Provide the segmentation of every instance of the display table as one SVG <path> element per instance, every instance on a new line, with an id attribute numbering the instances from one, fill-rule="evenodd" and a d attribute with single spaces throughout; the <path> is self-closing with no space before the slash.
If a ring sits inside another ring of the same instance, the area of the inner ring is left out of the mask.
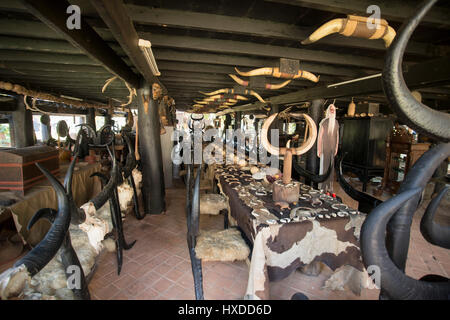
<path id="1" fill-rule="evenodd" d="M 278 205 L 272 201 L 271 185 L 254 180 L 248 171 L 243 171 L 231 166 L 217 166 L 216 175 L 221 192 L 229 199 L 230 223 L 238 226 L 252 243 L 253 247 L 246 294 L 245 299 L 269 299 L 269 281 L 276 281 L 285 278 L 298 268 L 321 261 L 335 272 L 329 279 L 335 284 L 340 281 L 343 287 L 347 282 L 358 283 L 356 287 L 351 288 L 355 293 L 359 293 L 361 288 L 365 286 L 367 275 L 362 262 L 359 243 L 359 234 L 365 215 L 349 208 L 331 197 L 321 193 L 305 185 L 301 184 L 301 199 L 296 203 Z M 299 216 L 300 209 L 304 212 L 313 212 L 314 218 L 304 218 Z"/>
<path id="2" fill-rule="evenodd" d="M 50 227 L 50 223 L 44 219 L 39 220 L 29 232 L 27 228 L 28 223 L 37 210 L 44 208 L 50 208 L 57 209 L 57 201 L 56 194 L 47 179 L 32 187 L 22 199 L 4 210 L 3 214 L 8 214 L 7 210 L 10 210 L 17 230 L 24 242 L 34 246 L 44 237 Z M 76 166 L 73 176 L 72 189 L 75 202 L 79 207 L 88 201 L 101 190 L 101 184 L 97 177 L 89 178 L 95 172 L 100 171 L 101 167 L 100 163 L 90 164 L 86 162 L 79 162 Z M 62 184 L 69 164 L 64 164 L 59 167 L 61 172 L 59 179 Z"/>

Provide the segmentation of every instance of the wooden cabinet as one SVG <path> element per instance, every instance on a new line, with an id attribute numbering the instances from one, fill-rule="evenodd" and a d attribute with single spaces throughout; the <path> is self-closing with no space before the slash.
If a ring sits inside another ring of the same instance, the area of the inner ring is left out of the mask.
<path id="1" fill-rule="evenodd" d="M 377 176 L 383 176 L 385 164 L 385 142 L 393 125 L 392 119 L 385 117 L 358 117 L 353 118 L 344 118 L 342 125 L 343 126 L 341 139 L 341 153 L 347 153 L 343 162 L 343 170 L 355 173 L 363 184 L 363 191 L 366 191 L 367 183 L 370 178 Z"/>
<path id="2" fill-rule="evenodd" d="M 45 178 L 43 174 L 35 164 L 38 163 L 42 165 L 54 175 L 59 175 L 59 153 L 56 148 L 45 146 L 32 146 L 23 148 L 11 149 L 4 151 L 0 151 L 0 189 L 12 190 L 18 192 L 22 195 L 31 187 Z"/>
<path id="3" fill-rule="evenodd" d="M 382 185 L 382 189 L 394 194 L 396 193 L 401 183 L 411 167 L 430 147 L 431 143 L 416 143 L 411 135 L 406 132 L 399 133 L 394 130 L 387 139 L 386 144 L 386 153 L 385 170 Z"/>

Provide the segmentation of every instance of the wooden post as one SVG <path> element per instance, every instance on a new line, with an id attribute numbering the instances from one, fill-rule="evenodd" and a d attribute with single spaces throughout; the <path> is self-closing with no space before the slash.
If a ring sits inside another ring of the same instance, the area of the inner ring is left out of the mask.
<path id="1" fill-rule="evenodd" d="M 88 108 L 88 112 L 86 118 L 86 123 L 93 127 L 96 132 L 97 128 L 96 130 L 95 113 L 95 109 L 93 108 Z"/>
<path id="2" fill-rule="evenodd" d="M 319 173 L 320 166 L 319 159 L 317 156 L 317 140 L 311 149 L 307 152 L 306 157 L 306 169 L 311 172 L 315 174 Z M 316 124 L 317 128 L 319 127 L 319 123 L 323 117 L 324 107 L 324 99 L 317 99 L 312 101 L 312 103 L 308 110 L 308 115 L 313 119 Z M 318 188 L 317 184 L 313 182 L 306 178 L 305 183 L 314 187 L 314 188 Z"/>
<path id="3" fill-rule="evenodd" d="M 143 196 L 144 209 L 146 214 L 160 214 L 166 210 L 165 195 L 165 188 L 163 168 L 162 157 L 160 133 L 160 127 L 158 109 L 158 104 L 152 98 L 150 85 L 145 81 L 138 91 L 137 99 L 138 105 L 139 151 L 142 166 Z"/>
<path id="4" fill-rule="evenodd" d="M 14 137 L 13 146 L 17 148 L 21 148 L 34 145 L 35 142 L 34 137 L 34 131 L 33 126 L 32 113 L 30 110 L 26 110 L 23 100 L 23 95 L 18 96 L 17 107 L 16 111 L 12 111 L 12 126 L 14 133 Z"/>

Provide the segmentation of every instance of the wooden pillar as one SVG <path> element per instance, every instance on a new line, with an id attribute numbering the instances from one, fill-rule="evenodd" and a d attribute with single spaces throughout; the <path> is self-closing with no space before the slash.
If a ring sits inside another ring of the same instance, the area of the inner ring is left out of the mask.
<path id="1" fill-rule="evenodd" d="M 86 123 L 94 128 L 95 132 L 97 129 L 96 130 L 95 113 L 95 109 L 93 108 L 88 108 L 88 112 L 86 116 Z"/>
<path id="2" fill-rule="evenodd" d="M 23 100 L 23 96 L 18 96 L 17 107 L 16 111 L 12 112 L 12 128 L 14 132 L 14 137 L 13 146 L 17 148 L 21 148 L 34 145 L 34 131 L 33 126 L 32 113 L 30 110 L 26 110 Z"/>
<path id="3" fill-rule="evenodd" d="M 307 152 L 306 157 L 306 169 L 311 172 L 315 174 L 319 174 L 320 164 L 320 160 L 317 156 L 317 139 L 312 148 Z M 308 110 L 308 115 L 313 119 L 316 124 L 318 131 L 319 127 L 319 124 L 323 116 L 324 108 L 324 99 L 317 99 L 312 101 L 312 103 Z M 306 184 L 311 185 L 315 188 L 318 188 L 317 184 L 313 182 L 306 178 L 305 181 Z"/>
<path id="4" fill-rule="evenodd" d="M 241 129 L 242 116 L 242 112 L 236 112 L 235 117 L 235 130 L 240 129 Z"/>
<path id="5" fill-rule="evenodd" d="M 142 166 L 143 196 L 144 209 L 146 214 L 160 214 L 166 210 L 165 195 L 165 189 L 163 168 L 160 133 L 160 127 L 158 109 L 158 104 L 152 98 L 150 85 L 145 82 L 138 91 L 138 95 L 137 99 L 138 105 L 138 113 L 139 151 Z"/>

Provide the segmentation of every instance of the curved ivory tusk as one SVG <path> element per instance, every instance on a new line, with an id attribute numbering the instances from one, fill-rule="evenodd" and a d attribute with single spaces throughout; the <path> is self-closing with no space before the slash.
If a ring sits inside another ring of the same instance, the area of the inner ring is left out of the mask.
<path id="1" fill-rule="evenodd" d="M 290 148 L 292 150 L 292 154 L 299 155 L 303 154 L 310 150 L 314 144 L 317 137 L 317 129 L 316 125 L 314 121 L 311 117 L 306 114 L 302 114 L 305 119 L 307 124 L 309 128 L 310 133 L 307 140 L 300 146 L 294 149 Z M 261 130 L 261 142 L 264 148 L 269 152 L 274 155 L 285 154 L 287 148 L 281 147 L 283 148 L 277 148 L 270 144 L 268 140 L 268 130 L 271 124 L 275 118 L 278 114 L 277 112 L 266 119 Z"/>
<path id="2" fill-rule="evenodd" d="M 265 88 L 269 90 L 275 90 L 280 89 L 284 87 L 290 83 L 291 81 L 292 80 L 287 80 L 279 84 L 266 84 Z"/>
<path id="3" fill-rule="evenodd" d="M 206 104 L 209 102 L 205 101 L 201 101 L 195 100 L 193 101 L 197 104 Z"/>
<path id="4" fill-rule="evenodd" d="M 341 18 L 339 19 L 334 19 L 324 24 L 315 31 L 306 39 L 300 42 L 304 45 L 313 43 L 328 35 L 340 32 L 340 31 L 343 27 L 346 20 L 346 19 Z"/>
<path id="5" fill-rule="evenodd" d="M 247 100 L 249 99 L 245 97 L 240 95 L 235 95 L 235 99 L 240 100 Z"/>
<path id="6" fill-rule="evenodd" d="M 250 84 L 249 83 L 248 81 L 245 81 L 241 79 L 235 75 L 231 74 L 228 75 L 237 83 L 245 87 L 246 87 Z"/>

